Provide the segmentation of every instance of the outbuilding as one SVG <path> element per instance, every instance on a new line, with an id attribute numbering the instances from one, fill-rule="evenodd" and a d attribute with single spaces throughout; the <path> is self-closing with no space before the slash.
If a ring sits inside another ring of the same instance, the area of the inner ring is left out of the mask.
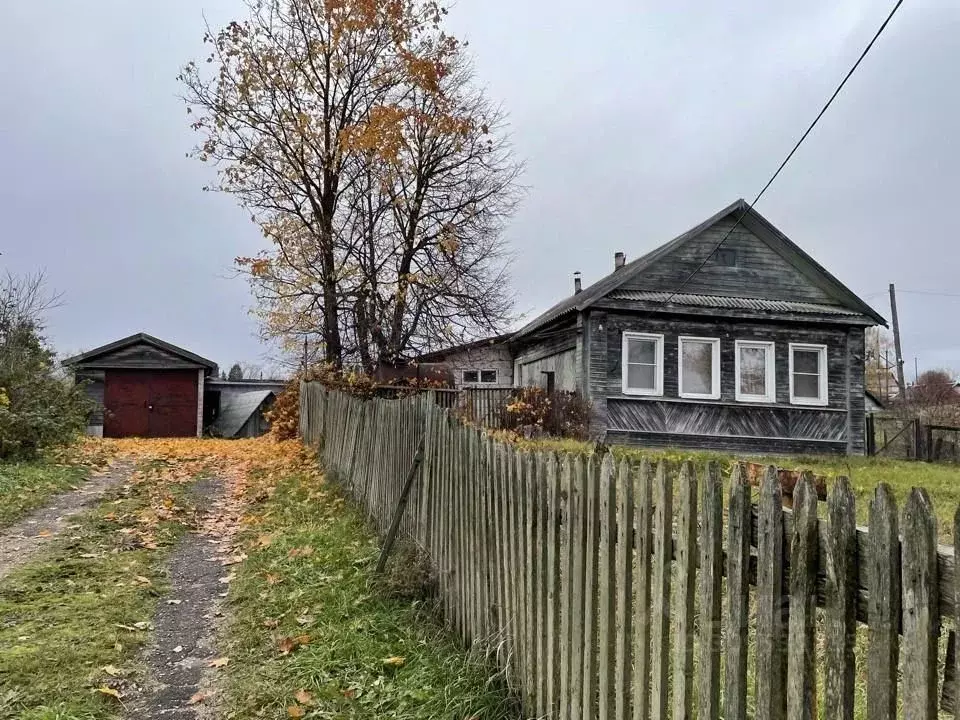
<path id="1" fill-rule="evenodd" d="M 78 381 L 86 381 L 87 392 L 99 408 L 91 416 L 88 426 L 88 434 L 112 438 L 133 437 L 180 437 L 201 436 L 203 429 L 204 387 L 207 376 L 216 377 L 217 365 L 212 361 L 145 333 L 138 333 L 67 359 L 63 364 L 74 371 Z"/>

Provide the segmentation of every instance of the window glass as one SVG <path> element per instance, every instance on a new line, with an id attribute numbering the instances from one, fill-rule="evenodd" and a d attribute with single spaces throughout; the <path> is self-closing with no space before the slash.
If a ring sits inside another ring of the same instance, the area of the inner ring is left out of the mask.
<path id="1" fill-rule="evenodd" d="M 482 370 L 480 373 L 480 382 L 485 383 L 497 383 L 497 370 Z"/>
<path id="2" fill-rule="evenodd" d="M 791 402 L 802 404 L 826 404 L 826 392 L 827 388 L 826 375 L 826 346 L 796 346 L 791 348 Z"/>
<path id="3" fill-rule="evenodd" d="M 463 383 L 477 383 L 479 380 L 479 372 L 476 370 L 463 370 Z"/>
<path id="4" fill-rule="evenodd" d="M 716 345 L 711 341 L 706 341 L 683 339 L 681 343 L 682 381 L 681 394 L 710 395 L 716 393 L 713 385 L 714 375 L 714 352 Z"/>
<path id="5" fill-rule="evenodd" d="M 739 392 L 744 395 L 767 397 L 768 394 L 767 379 L 768 348 L 764 346 L 741 346 L 739 350 Z"/>
<path id="6" fill-rule="evenodd" d="M 624 335 L 625 350 L 624 355 L 624 390 L 628 392 L 634 391 L 638 394 L 661 394 L 662 368 L 658 366 L 662 358 L 662 336 L 636 336 Z"/>

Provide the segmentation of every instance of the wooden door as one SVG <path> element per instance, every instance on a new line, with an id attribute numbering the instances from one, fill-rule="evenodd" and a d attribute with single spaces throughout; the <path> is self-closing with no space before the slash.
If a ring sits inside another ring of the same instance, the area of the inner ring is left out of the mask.
<path id="1" fill-rule="evenodd" d="M 104 433 L 105 437 L 186 437 L 197 436 L 198 383 L 197 370 L 107 370 L 105 376 L 105 388 L 104 401 L 105 410 Z"/>
<path id="2" fill-rule="evenodd" d="M 150 383 L 151 372 L 139 370 L 108 370 L 105 374 L 104 399 L 104 436 L 109 438 L 136 437 L 145 437 L 149 435 L 149 417 Z"/>
<path id="3" fill-rule="evenodd" d="M 150 382 L 149 437 L 187 437 L 196 436 L 197 428 L 198 396 L 198 379 L 196 370 L 155 372 Z"/>

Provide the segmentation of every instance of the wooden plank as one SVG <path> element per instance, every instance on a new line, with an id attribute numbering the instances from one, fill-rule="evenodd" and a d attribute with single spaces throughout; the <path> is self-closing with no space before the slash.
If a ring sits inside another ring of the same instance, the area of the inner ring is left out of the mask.
<path id="1" fill-rule="evenodd" d="M 960 699 L 958 691 L 958 684 L 960 684 L 960 652 L 957 652 L 957 631 L 960 627 L 960 609 L 953 617 L 955 631 L 949 637 L 954 651 L 952 657 L 948 651 L 948 664 L 947 671 L 952 670 L 953 682 L 947 683 L 945 677 L 944 688 L 944 705 L 952 706 L 954 718 L 960 720 Z M 954 547 L 960 546 L 960 505 L 954 515 L 953 531 Z M 953 595 L 955 602 L 955 607 L 960 608 L 960 572 L 954 575 Z M 949 692 L 949 703 L 947 696 Z"/>
<path id="2" fill-rule="evenodd" d="M 585 585 L 586 527 L 586 511 L 584 494 L 587 488 L 586 470 L 582 457 L 576 456 L 574 460 L 574 470 L 571 486 L 571 492 L 574 500 L 573 515 L 573 540 L 572 547 L 573 555 L 571 580 L 572 590 L 572 609 L 570 627 L 571 638 L 570 683 L 570 718 L 581 718 L 583 703 L 584 605 Z"/>
<path id="3" fill-rule="evenodd" d="M 574 546 L 576 542 L 573 481 L 574 477 L 573 460 L 569 454 L 564 456 L 561 469 L 561 490 L 559 499 L 562 505 L 561 548 L 561 559 L 560 633 L 558 645 L 558 652 L 560 664 L 560 692 L 558 706 L 558 712 L 560 719 L 567 720 L 571 717 L 572 697 L 572 659 L 573 655 L 572 636 L 572 623 L 574 611 L 574 594 L 573 587 L 574 565 Z"/>
<path id="4" fill-rule="evenodd" d="M 379 575 L 385 568 L 387 559 L 394 543 L 409 499 L 410 492 L 412 488 L 422 461 L 424 444 L 422 440 L 404 482 L 404 483 L 392 521 L 385 538 L 375 571 Z"/>
<path id="5" fill-rule="evenodd" d="M 520 625 L 520 598 L 518 593 L 519 575 L 521 571 L 518 549 L 518 538 L 519 532 L 517 486 L 517 453 L 508 445 L 505 456 L 505 486 L 507 510 L 507 530 L 505 539 L 507 546 L 509 570 L 506 576 L 510 614 L 508 628 L 511 672 L 509 676 L 514 688 L 519 688 L 521 680 L 522 652 Z"/>
<path id="6" fill-rule="evenodd" d="M 524 462 L 524 484 L 522 489 L 524 564 L 524 639 L 526 673 L 525 678 L 525 695 L 530 712 L 536 712 L 536 688 L 537 682 L 536 649 L 538 642 L 535 636 L 535 619 L 534 615 L 537 605 L 534 578 L 536 571 L 536 564 L 534 544 L 535 502 L 534 486 L 536 482 L 535 473 L 536 467 L 533 461 L 533 453 L 525 453 Z"/>
<path id="7" fill-rule="evenodd" d="M 504 537 L 505 533 L 504 521 L 506 509 L 501 483 L 502 467 L 502 445 L 489 439 L 487 443 L 490 457 L 490 485 L 492 496 L 492 514 L 494 538 L 494 549 L 493 558 L 496 565 L 491 569 L 495 576 L 494 581 L 496 586 L 497 604 L 495 644 L 498 668 L 506 671 L 508 658 L 506 638 L 507 628 L 507 602 L 505 586 L 506 558 Z"/>
<path id="8" fill-rule="evenodd" d="M 903 700 L 904 716 L 913 720 L 932 720 L 937 718 L 937 639 L 940 633 L 937 614 L 936 547 L 936 520 L 926 490 L 913 488 L 904 507 L 901 526 L 903 531 L 902 551 L 903 665 Z"/>
<path id="9" fill-rule="evenodd" d="M 547 574 L 547 598 L 545 638 L 546 642 L 546 669 L 547 685 L 546 708 L 549 717 L 558 717 L 560 710 L 560 663 L 559 659 L 561 626 L 560 616 L 562 592 L 561 571 L 562 544 L 560 523 L 562 494 L 557 455 L 549 452 L 546 461 L 546 495 L 547 511 L 546 518 Z"/>
<path id="10" fill-rule="evenodd" d="M 817 497 L 811 473 L 804 473 L 794 492 L 794 517 L 790 546 L 789 605 L 787 699 L 787 714 L 791 719 L 810 720 L 817 717 L 815 664 L 814 666 L 815 582 L 817 566 Z"/>
<path id="11" fill-rule="evenodd" d="M 635 479 L 634 490 L 635 505 L 633 522 L 634 540 L 633 562 L 634 602 L 633 614 L 634 656 L 632 687 L 633 720 L 648 720 L 650 713 L 651 649 L 650 645 L 651 625 L 651 559 L 653 548 L 651 531 L 653 511 L 652 498 L 652 472 L 649 460 L 644 458 Z"/>
<path id="12" fill-rule="evenodd" d="M 785 664 L 785 641 L 783 625 L 783 548 L 784 540 L 780 486 L 775 471 L 771 466 L 763 480 L 759 507 L 757 583 L 756 657 L 757 667 L 762 670 L 756 673 L 756 720 L 780 720 L 785 717 L 786 701 L 784 684 Z"/>
<path id="13" fill-rule="evenodd" d="M 672 480 L 667 471 L 666 462 L 661 460 L 657 466 L 654 487 L 654 499 L 655 509 L 652 534 L 654 547 L 651 594 L 652 607 L 651 614 L 651 651 L 652 675 L 650 705 L 650 716 L 652 720 L 665 720 L 668 716 L 670 657 L 670 598 L 672 545 L 673 487 Z"/>
<path id="14" fill-rule="evenodd" d="M 599 546 L 597 624 L 597 674 L 598 708 L 596 717 L 602 720 L 609 720 L 613 716 L 615 704 L 614 694 L 617 621 L 616 565 L 617 521 L 617 491 L 613 455 L 607 452 L 602 461 L 600 471 L 599 504 Z"/>
<path id="15" fill-rule="evenodd" d="M 598 579 L 599 524 L 599 468 L 595 458 L 592 456 L 587 459 L 586 480 L 586 505 L 584 583 L 583 648 L 582 662 L 583 666 L 582 681 L 583 685 L 582 702 L 582 720 L 592 720 L 596 719 L 597 691 L 596 664 L 597 660 L 597 601 Z"/>
<path id="16" fill-rule="evenodd" d="M 513 584 L 514 568 L 512 537 L 510 478 L 513 464 L 507 447 L 498 443 L 497 447 L 499 472 L 498 481 L 502 509 L 501 536 L 502 555 L 501 574 L 503 588 L 504 614 L 503 635 L 502 640 L 506 662 L 506 676 L 510 684 L 515 679 L 516 665 L 514 631 L 514 605 L 515 601 Z"/>
<path id="17" fill-rule="evenodd" d="M 684 720 L 692 715 L 694 615 L 694 607 L 696 591 L 697 537 L 697 505 L 698 483 L 692 462 L 687 461 L 681 466 L 679 495 L 680 499 L 677 527 L 675 599 L 673 605 L 676 616 L 673 667 L 673 720 Z"/>
<path id="18" fill-rule="evenodd" d="M 633 653 L 633 559 L 634 489 L 629 462 L 625 458 L 620 461 L 616 483 L 616 523 L 617 527 L 615 564 L 614 575 L 616 579 L 616 643 L 614 687 L 615 691 L 615 709 L 614 716 L 616 720 L 631 720 L 630 689 L 632 677 Z"/>
<path id="19" fill-rule="evenodd" d="M 827 579 L 824 616 L 825 636 L 825 693 L 824 697 L 825 717 L 841 720 L 853 720 L 854 712 L 856 665 L 854 651 L 857 630 L 855 614 L 855 569 L 857 561 L 855 535 L 855 501 L 848 478 L 840 476 L 835 481 L 828 500 L 829 530 L 824 555 Z"/>
<path id="20" fill-rule="evenodd" d="M 535 660 L 537 692 L 537 712 L 540 717 L 549 715 L 548 695 L 550 680 L 549 660 L 547 635 L 550 631 L 548 611 L 549 600 L 550 568 L 548 564 L 548 523 L 552 525 L 548 512 L 547 484 L 549 480 L 547 473 L 548 454 L 540 452 L 535 455 L 536 477 L 534 492 L 536 512 L 534 532 L 535 564 L 535 591 L 536 601 L 534 635 L 536 642 Z"/>
<path id="21" fill-rule="evenodd" d="M 700 551 L 699 610 L 700 626 L 697 683 L 698 712 L 697 717 L 701 720 L 718 720 L 720 708 L 721 648 L 721 587 L 723 571 L 722 529 L 723 509 L 723 483 L 718 463 L 713 461 L 708 464 L 706 476 L 703 483 L 700 507 Z"/>
<path id="22" fill-rule="evenodd" d="M 900 608 L 901 604 L 900 547 L 896 501 L 889 486 L 881 483 L 875 490 L 870 506 L 869 521 L 871 530 L 869 550 L 867 554 L 869 574 L 868 578 L 869 598 L 868 619 L 867 696 L 867 716 L 872 720 L 895 720 L 897 713 Z"/>

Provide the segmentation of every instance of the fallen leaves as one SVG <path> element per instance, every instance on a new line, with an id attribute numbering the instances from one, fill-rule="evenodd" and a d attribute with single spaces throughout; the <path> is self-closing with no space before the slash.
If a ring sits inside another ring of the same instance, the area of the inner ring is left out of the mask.
<path id="1" fill-rule="evenodd" d="M 206 699 L 213 694 L 210 692 L 202 691 L 198 691 L 191 696 L 187 701 L 187 705 L 191 706 L 203 703 Z"/>
<path id="2" fill-rule="evenodd" d="M 310 640 L 310 636 L 305 634 L 302 635 L 285 637 L 278 641 L 278 646 L 281 655 L 288 655 L 303 645 L 309 644 Z"/>
<path id="3" fill-rule="evenodd" d="M 287 713 L 290 718 L 303 718 L 306 713 L 305 709 L 299 706 L 294 705 L 287 708 Z"/>
<path id="4" fill-rule="evenodd" d="M 405 657 L 393 656 L 391 657 L 385 658 L 382 662 L 385 667 L 391 667 L 395 668 L 402 667 L 405 663 Z"/>
<path id="5" fill-rule="evenodd" d="M 301 557 L 307 557 L 311 556 L 314 552 L 314 548 L 310 546 L 305 546 L 298 548 L 292 548 L 288 553 L 288 557 L 292 558 Z"/>
<path id="6" fill-rule="evenodd" d="M 111 697 L 119 701 L 122 696 L 119 690 L 112 688 L 108 686 L 104 685 L 104 686 L 97 687 L 95 691 L 100 694 L 106 696 Z"/>
<path id="7" fill-rule="evenodd" d="M 208 662 L 206 667 L 213 668 L 222 668 L 227 666 L 230 661 L 228 657 L 219 657 Z"/>
<path id="8" fill-rule="evenodd" d="M 312 705 L 314 700 L 313 695 L 306 690 L 302 688 L 297 690 L 294 697 L 297 702 L 302 705 Z"/>
<path id="9" fill-rule="evenodd" d="M 277 619 L 268 619 L 263 621 L 263 626 L 270 629 L 277 628 L 281 622 Z"/>

